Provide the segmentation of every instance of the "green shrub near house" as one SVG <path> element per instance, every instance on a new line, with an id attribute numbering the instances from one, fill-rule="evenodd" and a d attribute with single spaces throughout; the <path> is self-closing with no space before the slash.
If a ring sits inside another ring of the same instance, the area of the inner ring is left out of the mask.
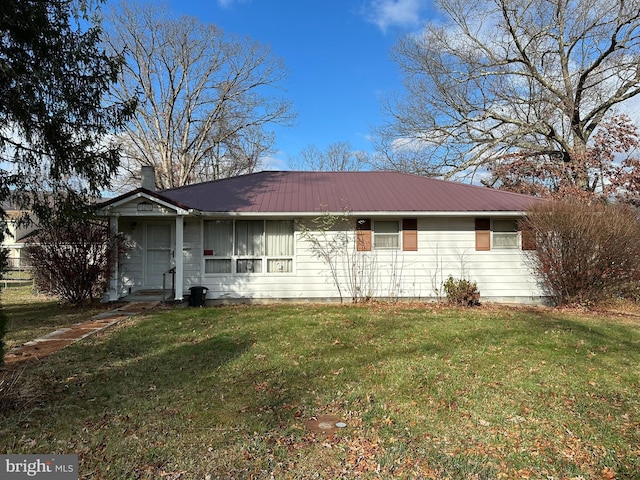
<path id="1" fill-rule="evenodd" d="M 477 283 L 464 279 L 455 279 L 450 275 L 443 285 L 443 288 L 448 302 L 455 305 L 466 306 L 475 306 L 479 305 L 480 297 L 480 293 L 477 287 Z"/>

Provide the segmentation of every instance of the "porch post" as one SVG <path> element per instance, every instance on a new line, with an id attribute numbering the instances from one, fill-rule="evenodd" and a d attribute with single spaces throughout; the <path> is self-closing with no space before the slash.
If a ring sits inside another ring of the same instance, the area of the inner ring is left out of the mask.
<path id="1" fill-rule="evenodd" d="M 183 300 L 184 276 L 184 247 L 183 249 L 184 241 L 184 216 L 179 215 L 176 217 L 175 234 L 175 251 L 174 255 L 175 259 L 175 282 L 174 286 L 175 290 L 175 300 Z"/>
<path id="2" fill-rule="evenodd" d="M 119 297 L 118 293 L 119 273 L 119 269 L 118 252 L 114 250 L 113 254 L 114 258 L 114 262 L 112 266 L 112 275 L 110 280 L 106 298 L 107 301 L 116 301 Z M 118 233 L 118 217 L 112 214 L 109 218 L 109 227 L 110 231 L 109 234 L 111 239 L 114 239 Z M 115 243 L 108 248 L 117 249 L 117 244 Z"/>

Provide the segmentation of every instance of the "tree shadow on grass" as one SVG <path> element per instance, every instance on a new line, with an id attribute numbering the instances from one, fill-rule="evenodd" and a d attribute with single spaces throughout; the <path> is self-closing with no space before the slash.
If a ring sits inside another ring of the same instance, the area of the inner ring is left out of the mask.
<path id="1" fill-rule="evenodd" d="M 593 345 L 607 346 L 609 351 L 624 352 L 634 354 L 640 350 L 640 323 L 635 327 L 617 323 L 607 323 L 606 318 L 594 317 L 599 319 L 598 322 L 585 320 L 580 321 L 571 319 L 565 314 L 556 314 L 552 312 L 544 312 L 536 310 L 526 312 L 529 318 L 526 324 L 527 330 L 533 335 L 542 336 L 552 334 L 569 334 Z"/>
<path id="2" fill-rule="evenodd" d="M 524 318 L 519 314 L 510 328 L 502 329 L 501 337 L 496 337 L 494 329 L 480 322 L 478 328 L 469 328 L 469 324 L 461 324 L 459 328 L 439 331 L 437 339 L 427 328 L 423 338 L 412 338 L 409 342 L 389 341 L 394 329 L 411 327 L 405 323 L 394 326 L 386 323 L 366 328 L 366 337 L 343 337 L 340 328 L 347 334 L 349 328 L 337 323 L 331 335 L 315 344 L 317 348 L 299 365 L 275 366 L 266 361 L 262 365 L 250 356 L 235 368 L 223 368 L 246 354 L 255 342 L 247 332 L 234 334 L 199 330 L 190 336 L 191 328 L 170 322 L 149 322 L 129 333 L 121 332 L 91 346 L 70 347 L 63 364 L 53 365 L 56 378 L 48 378 L 49 396 L 53 409 L 56 404 L 89 406 L 88 415 L 100 409 L 122 412 L 129 405 L 140 404 L 180 403 L 180 398 L 188 398 L 188 402 L 215 407 L 216 399 L 226 398 L 227 409 L 276 412 L 272 417 L 272 427 L 292 419 L 292 409 L 313 403 L 323 390 L 339 384 L 338 380 L 358 383 L 357 374 L 349 371 L 399 358 L 430 354 L 448 355 L 477 344 L 499 345 L 509 342 L 526 347 L 528 342 L 549 342 L 551 349 L 560 341 L 570 354 L 575 348 L 576 339 L 585 340 L 585 349 L 595 345 L 608 345 L 609 351 L 625 350 L 630 353 L 639 351 L 639 336 L 629 335 L 629 329 L 618 325 L 595 325 L 533 310 Z M 363 338 L 370 344 L 357 344 Z M 559 332 L 554 339 L 548 332 Z M 335 343 L 337 336 L 342 338 L 342 343 Z"/>
<path id="3" fill-rule="evenodd" d="M 116 360 L 102 363 L 96 371 L 79 373 L 82 390 L 86 392 L 103 392 L 103 396 L 116 402 L 115 407 L 120 409 L 124 403 L 144 399 L 150 400 L 167 395 L 171 396 L 173 392 L 195 393 L 207 375 L 245 353 L 251 344 L 248 340 L 219 335 L 199 340 L 194 340 L 188 343 L 163 346 L 158 345 L 154 348 L 142 347 Z M 103 347 L 107 350 L 111 347 L 107 344 Z"/>

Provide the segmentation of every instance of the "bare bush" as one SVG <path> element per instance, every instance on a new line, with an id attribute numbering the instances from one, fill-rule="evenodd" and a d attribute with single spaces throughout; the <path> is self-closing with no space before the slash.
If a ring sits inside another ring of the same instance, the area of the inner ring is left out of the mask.
<path id="1" fill-rule="evenodd" d="M 3 310 L 0 305 L 0 368 L 4 362 L 4 336 L 6 332 L 6 317 Z"/>
<path id="2" fill-rule="evenodd" d="M 535 204 L 523 222 L 523 231 L 528 231 L 535 237 L 536 249 L 532 259 L 532 266 L 549 294 L 560 305 L 573 303 L 586 304 L 610 297 L 622 295 L 632 285 L 640 280 L 640 223 L 636 211 L 627 206 L 597 202 L 586 203 L 576 200 L 554 200 Z"/>
<path id="3" fill-rule="evenodd" d="M 350 295 L 353 303 L 366 302 L 373 298 L 376 287 L 376 276 L 378 272 L 377 257 L 369 251 L 358 251 L 355 235 L 356 229 L 356 220 L 346 212 L 340 215 L 325 213 L 312 221 L 313 227 L 309 227 L 303 223 L 299 224 L 302 239 L 308 243 L 310 249 L 315 257 L 321 260 L 328 269 L 333 283 L 337 290 L 342 304 L 345 292 Z"/>
<path id="4" fill-rule="evenodd" d="M 41 228 L 38 234 L 28 243 L 27 250 L 34 267 L 34 283 L 39 290 L 56 295 L 73 304 L 79 304 L 99 298 L 104 292 L 112 275 L 114 263 L 119 255 L 123 254 L 125 241 L 120 237 L 110 235 L 108 225 L 101 222 L 80 218 L 56 220 Z"/>

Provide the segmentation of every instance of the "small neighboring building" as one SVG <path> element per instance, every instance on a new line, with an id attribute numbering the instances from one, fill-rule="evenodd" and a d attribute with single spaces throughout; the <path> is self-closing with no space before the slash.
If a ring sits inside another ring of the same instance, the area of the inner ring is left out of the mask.
<path id="1" fill-rule="evenodd" d="M 24 225 L 19 221 L 25 212 L 19 209 L 8 200 L 4 203 L 3 208 L 6 214 L 6 228 L 1 247 L 8 249 L 8 267 L 12 270 L 19 270 L 26 269 L 31 267 L 31 262 L 24 248 L 28 239 L 38 227 L 33 224 Z"/>
<path id="2" fill-rule="evenodd" d="M 268 171 L 155 192 L 146 171 L 147 185 L 100 204 L 102 214 L 110 219 L 112 230 L 124 233 L 132 247 L 118 266 L 107 297 L 114 301 L 136 291 L 162 288 L 169 272 L 175 272 L 175 298 L 182 299 L 195 286 L 207 287 L 207 301 L 333 300 L 358 298 L 431 299 L 443 296 L 442 286 L 449 276 L 476 281 L 483 301 L 540 303 L 545 296 L 527 265 L 527 242 L 517 222 L 536 198 L 497 190 L 395 172 L 316 172 Z"/>

